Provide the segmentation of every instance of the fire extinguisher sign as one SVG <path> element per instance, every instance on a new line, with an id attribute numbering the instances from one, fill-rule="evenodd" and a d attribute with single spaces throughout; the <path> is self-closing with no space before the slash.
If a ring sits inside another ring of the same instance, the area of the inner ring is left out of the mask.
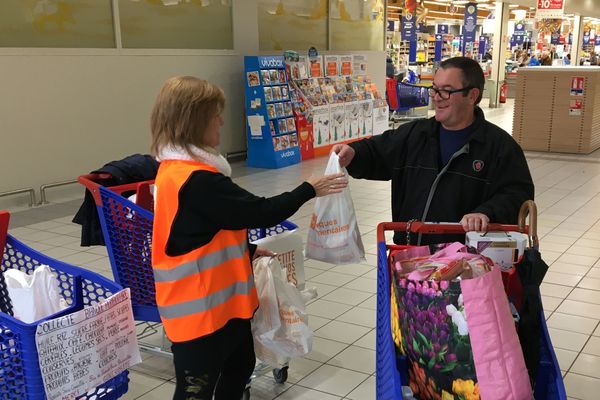
<path id="1" fill-rule="evenodd" d="M 584 88 L 585 78 L 583 77 L 572 77 L 571 81 L 570 94 L 572 96 L 583 96 L 584 94 Z"/>

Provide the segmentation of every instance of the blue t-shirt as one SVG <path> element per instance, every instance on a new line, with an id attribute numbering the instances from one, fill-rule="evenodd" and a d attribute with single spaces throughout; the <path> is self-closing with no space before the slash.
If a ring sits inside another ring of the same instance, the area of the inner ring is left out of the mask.
<path id="1" fill-rule="evenodd" d="M 443 126 L 440 126 L 440 133 L 439 137 L 440 149 L 440 153 L 441 169 L 445 166 L 451 158 L 453 154 L 465 145 L 472 131 L 472 125 L 471 125 L 463 129 L 454 131 L 445 129 Z"/>

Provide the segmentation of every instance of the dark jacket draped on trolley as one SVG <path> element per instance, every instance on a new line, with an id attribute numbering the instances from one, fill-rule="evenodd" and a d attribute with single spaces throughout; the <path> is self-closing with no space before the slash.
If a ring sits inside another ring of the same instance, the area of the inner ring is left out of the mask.
<path id="1" fill-rule="evenodd" d="M 369 139 L 359 141 L 349 144 L 357 152 L 347 169 L 352 177 L 376 180 L 392 180 L 392 217 L 394 221 L 408 221 L 414 219 L 431 222 L 458 222 L 467 213 L 483 213 L 494 223 L 516 224 L 519 208 L 523 202 L 534 197 L 534 188 L 531 176 L 522 150 L 508 133 L 486 120 L 481 108 L 475 107 L 476 117 L 471 134 L 465 145 L 454 154 L 445 166 L 440 161 L 439 131 L 441 125 L 433 118 L 414 121 Z M 448 236 L 425 235 L 421 240 L 423 244 L 457 240 L 464 241 L 464 237 L 449 238 Z M 395 243 L 405 243 L 406 236 L 397 232 L 394 237 Z M 417 235 L 411 238 L 411 243 L 416 243 Z"/>

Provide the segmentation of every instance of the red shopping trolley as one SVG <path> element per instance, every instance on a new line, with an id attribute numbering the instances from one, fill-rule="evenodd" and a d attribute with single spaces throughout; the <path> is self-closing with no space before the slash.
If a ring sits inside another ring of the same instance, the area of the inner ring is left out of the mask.
<path id="1" fill-rule="evenodd" d="M 408 386 L 408 367 L 406 357 L 397 355 L 392 337 L 390 316 L 391 308 L 391 292 L 392 288 L 391 269 L 388 260 L 389 252 L 407 247 L 386 244 L 385 232 L 389 231 L 426 234 L 464 234 L 463 226 L 456 224 L 442 224 L 415 222 L 411 223 L 401 222 L 399 223 L 379 223 L 377 230 L 378 253 L 377 296 L 376 356 L 376 399 L 381 400 L 402 400 L 402 386 Z M 547 329 L 544 313 L 542 311 L 539 316 L 541 325 L 540 356 L 536 375 L 534 396 L 536 400 L 566 400 L 566 394 L 561 373 Z M 489 226 L 489 231 L 516 231 L 527 232 L 523 222 L 520 226 L 514 225 L 501 225 L 493 224 Z M 532 231 L 536 229 L 532 225 Z"/>

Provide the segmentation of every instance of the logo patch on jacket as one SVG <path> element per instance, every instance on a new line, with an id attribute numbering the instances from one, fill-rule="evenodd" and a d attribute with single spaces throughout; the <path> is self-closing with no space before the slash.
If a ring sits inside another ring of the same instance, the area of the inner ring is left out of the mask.
<path id="1" fill-rule="evenodd" d="M 474 160 L 472 166 L 474 171 L 476 172 L 480 172 L 484 167 L 484 161 L 480 160 Z"/>

